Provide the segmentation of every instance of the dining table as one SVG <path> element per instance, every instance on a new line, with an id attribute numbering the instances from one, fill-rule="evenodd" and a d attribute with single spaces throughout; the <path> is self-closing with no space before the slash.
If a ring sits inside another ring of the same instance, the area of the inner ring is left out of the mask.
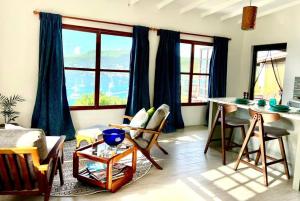
<path id="1" fill-rule="evenodd" d="M 300 108 L 296 108 L 290 107 L 289 111 L 283 112 L 277 112 L 281 116 L 280 120 L 271 123 L 272 126 L 286 129 L 289 133 L 289 135 L 285 137 L 284 142 L 286 150 L 287 159 L 289 167 L 290 173 L 293 177 L 292 188 L 295 190 L 300 191 L 300 134 Z M 259 112 L 266 113 L 273 112 L 270 107 L 268 103 L 264 106 L 257 106 L 257 100 L 251 100 L 246 104 L 236 104 L 236 97 L 225 97 L 223 98 L 209 98 L 209 113 L 208 126 L 210 130 L 219 104 L 235 104 L 238 108 L 234 115 L 240 118 L 251 119 L 248 112 L 249 108 L 253 109 Z M 280 151 L 277 142 L 268 142 L 267 151 L 276 157 L 280 158 Z M 249 149 L 254 148 L 259 146 L 258 142 L 252 139 Z M 275 164 L 273 168 L 284 173 L 282 164 Z M 218 129 L 215 129 L 216 135 L 220 133 Z M 236 139 L 241 141 L 242 144 L 242 139 Z"/>

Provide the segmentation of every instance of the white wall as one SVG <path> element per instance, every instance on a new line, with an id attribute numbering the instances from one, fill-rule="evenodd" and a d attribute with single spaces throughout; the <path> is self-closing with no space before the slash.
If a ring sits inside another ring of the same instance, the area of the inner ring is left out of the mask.
<path id="1" fill-rule="evenodd" d="M 240 74 L 241 80 L 245 80 L 245 82 L 241 81 L 241 85 L 235 90 L 244 90 L 248 89 L 249 83 L 249 79 L 251 75 L 252 46 L 255 45 L 268 44 L 279 43 L 283 43 L 287 42 L 287 53 L 286 66 L 283 89 L 284 88 L 283 98 L 283 102 L 285 102 L 292 98 L 293 95 L 294 79 L 295 76 L 300 76 L 300 27 L 298 22 L 300 21 L 300 6 L 294 6 L 294 7 L 287 9 L 277 13 L 258 19 L 256 29 L 253 31 L 245 32 L 243 45 L 242 64 L 240 67 L 240 71 L 244 73 Z"/>
<path id="2" fill-rule="evenodd" d="M 165 9 L 158 11 L 152 1 L 144 1 L 132 7 L 128 7 L 125 0 L 37 0 L 1 0 L 0 5 L 0 92 L 6 95 L 19 94 L 25 98 L 27 102 L 19 104 L 18 109 L 21 113 L 18 123 L 24 126 L 29 126 L 36 95 L 38 72 L 38 51 L 39 21 L 38 17 L 32 13 L 35 9 L 48 12 L 52 12 L 67 15 L 128 23 L 188 32 L 200 33 L 212 35 L 225 36 L 232 38 L 229 47 L 228 74 L 228 86 L 235 86 L 233 87 L 228 87 L 228 96 L 235 96 L 240 95 L 241 91 L 237 90 L 239 79 L 241 58 L 242 36 L 239 26 L 236 22 L 220 22 L 219 18 L 212 17 L 201 19 L 199 11 L 195 11 L 182 15 L 179 14 L 179 8 L 172 5 Z M 122 109 L 114 110 L 72 111 L 72 117 L 76 128 L 80 128 L 98 124 L 107 124 L 111 122 L 121 122 L 121 117 L 124 112 Z M 183 118 L 186 125 L 199 125 L 205 122 L 205 114 L 206 108 L 203 106 L 192 107 L 182 107 Z M 151 32 L 149 37 L 150 43 L 150 93 L 152 102 L 153 95 L 155 64 L 155 59 L 156 51 L 159 39 L 155 32 Z M 119 30 L 128 30 L 127 28 L 110 26 L 94 23 L 90 23 L 64 20 L 63 22 L 87 26 L 93 26 Z M 200 40 L 208 40 L 206 37 Z"/>

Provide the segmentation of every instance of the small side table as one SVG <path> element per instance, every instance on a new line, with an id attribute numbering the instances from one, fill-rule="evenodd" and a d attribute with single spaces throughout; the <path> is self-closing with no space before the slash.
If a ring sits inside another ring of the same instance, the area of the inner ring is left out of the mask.
<path id="1" fill-rule="evenodd" d="M 134 146 L 127 147 L 123 149 L 119 149 L 116 154 L 111 157 L 98 156 L 98 154 L 94 152 L 95 146 L 98 149 L 103 149 L 106 145 L 103 140 L 101 140 L 94 143 L 78 149 L 73 153 L 73 176 L 80 181 L 85 182 L 92 185 L 95 185 L 108 190 L 112 192 L 116 192 L 120 188 L 131 181 L 136 170 L 137 152 L 137 148 Z M 106 169 L 102 171 L 106 171 L 105 181 L 97 179 L 97 177 L 91 177 L 91 175 L 86 174 L 82 168 L 80 171 L 79 162 L 79 158 L 83 158 L 92 161 L 101 163 L 106 164 Z M 118 161 L 131 154 L 132 156 L 131 166 L 126 165 L 122 170 L 123 175 L 115 179 L 113 177 L 113 169 L 114 165 L 118 165 Z"/>

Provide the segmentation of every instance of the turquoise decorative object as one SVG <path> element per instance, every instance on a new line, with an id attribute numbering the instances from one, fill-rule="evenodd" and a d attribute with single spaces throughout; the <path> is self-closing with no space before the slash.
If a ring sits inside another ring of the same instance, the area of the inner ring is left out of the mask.
<path id="1" fill-rule="evenodd" d="M 260 99 L 260 101 L 259 99 L 257 103 L 258 105 L 259 106 L 265 106 L 266 105 L 266 101 L 264 99 Z"/>
<path id="2" fill-rule="evenodd" d="M 269 101 L 269 105 L 272 106 L 278 105 L 277 104 L 277 100 L 275 98 L 271 98 Z"/>
<path id="3" fill-rule="evenodd" d="M 247 105 L 249 102 L 249 100 L 244 98 L 236 98 L 235 103 L 240 104 Z"/>
<path id="4" fill-rule="evenodd" d="M 270 109 L 271 111 L 276 112 L 288 112 L 290 110 L 289 106 L 285 105 L 273 105 L 275 106 L 271 106 Z"/>

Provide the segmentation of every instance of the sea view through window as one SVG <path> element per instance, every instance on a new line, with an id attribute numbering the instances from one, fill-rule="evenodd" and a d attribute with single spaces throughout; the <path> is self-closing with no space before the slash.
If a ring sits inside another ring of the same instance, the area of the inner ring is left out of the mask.
<path id="1" fill-rule="evenodd" d="M 110 108 L 114 106 L 125 106 L 127 101 L 129 82 L 129 71 L 130 55 L 132 40 L 130 33 L 85 28 L 74 26 L 66 26 L 65 24 L 63 31 L 63 38 L 64 60 L 66 82 L 67 96 L 70 108 L 84 109 L 103 108 L 107 107 Z"/>

